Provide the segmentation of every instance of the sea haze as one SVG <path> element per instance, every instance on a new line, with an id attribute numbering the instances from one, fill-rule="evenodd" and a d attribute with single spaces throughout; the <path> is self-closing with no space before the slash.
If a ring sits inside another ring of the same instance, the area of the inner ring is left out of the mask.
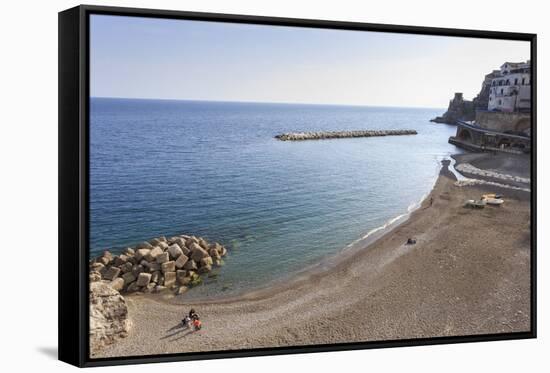
<path id="1" fill-rule="evenodd" d="M 404 213 L 430 191 L 436 179 L 441 159 L 459 151 L 446 141 L 457 129 L 452 126 L 432 123 L 428 120 L 442 113 L 438 109 L 183 101 L 92 98 L 90 114 L 90 244 L 92 256 L 106 249 L 116 252 L 124 248 L 161 235 L 192 234 L 222 243 L 231 250 L 224 267 L 216 270 L 217 276 L 189 292 L 188 296 L 226 295 L 263 286 L 286 275 L 300 270 L 338 252 L 395 217 Z M 356 130 L 361 129 L 416 129 L 419 135 L 290 142 L 278 141 L 272 137 L 283 132 L 322 130 Z"/>

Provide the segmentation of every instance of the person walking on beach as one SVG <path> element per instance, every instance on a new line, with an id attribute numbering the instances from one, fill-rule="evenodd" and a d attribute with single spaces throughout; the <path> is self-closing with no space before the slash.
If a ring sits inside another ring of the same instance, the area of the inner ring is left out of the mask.
<path id="1" fill-rule="evenodd" d="M 430 197 L 430 208 L 433 204 L 433 197 Z"/>

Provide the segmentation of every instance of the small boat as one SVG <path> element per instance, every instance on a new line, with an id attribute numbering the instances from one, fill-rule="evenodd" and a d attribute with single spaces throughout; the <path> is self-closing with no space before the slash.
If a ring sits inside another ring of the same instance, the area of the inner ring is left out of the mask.
<path id="1" fill-rule="evenodd" d="M 502 195 L 501 194 L 489 193 L 491 194 L 486 194 L 482 195 L 482 199 L 501 199 L 502 197 Z"/>
<path id="2" fill-rule="evenodd" d="M 479 200 L 475 200 L 471 199 L 472 200 L 467 200 L 465 204 L 467 206 L 475 208 L 484 208 L 486 204 L 486 201 L 483 199 Z"/>
<path id="3" fill-rule="evenodd" d="M 504 202 L 504 200 L 499 198 L 488 198 L 484 199 L 487 204 L 492 205 L 502 205 Z"/>

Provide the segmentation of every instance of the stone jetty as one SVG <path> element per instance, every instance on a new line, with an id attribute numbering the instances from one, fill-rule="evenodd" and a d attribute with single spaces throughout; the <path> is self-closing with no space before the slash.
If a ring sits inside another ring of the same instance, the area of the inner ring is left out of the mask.
<path id="1" fill-rule="evenodd" d="M 215 242 L 209 243 L 204 238 L 186 235 L 181 235 L 170 238 L 159 237 L 125 249 L 120 255 L 113 255 L 110 251 L 106 251 L 101 255 L 91 260 L 89 269 L 90 283 L 103 282 L 122 294 L 139 292 L 148 293 L 157 293 L 171 291 L 177 295 L 182 294 L 190 287 L 201 283 L 201 275 L 206 274 L 211 271 L 213 267 L 223 266 L 223 258 L 227 253 L 227 249 L 222 245 Z"/>
<path id="2" fill-rule="evenodd" d="M 417 130 L 355 130 L 351 131 L 328 131 L 306 132 L 283 133 L 274 137 L 277 139 L 283 141 L 292 141 L 315 140 L 330 139 L 345 138 L 368 137 L 390 136 L 413 135 L 417 134 Z"/>

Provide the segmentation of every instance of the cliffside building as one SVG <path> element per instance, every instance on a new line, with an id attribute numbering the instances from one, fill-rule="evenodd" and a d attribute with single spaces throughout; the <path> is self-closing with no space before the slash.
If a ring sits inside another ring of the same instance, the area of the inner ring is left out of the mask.
<path id="1" fill-rule="evenodd" d="M 523 63 L 516 63 L 506 62 L 500 68 L 500 73 L 492 79 L 490 90 L 488 106 L 487 109 L 490 111 L 513 112 L 524 111 L 530 111 L 531 107 L 531 66 L 530 61 Z"/>
<path id="2" fill-rule="evenodd" d="M 500 151 L 514 153 L 529 152 L 531 145 L 531 65 L 528 61 L 517 63 L 505 62 L 500 68 L 485 76 L 480 94 L 474 99 L 475 113 L 475 120 L 464 118 L 456 120 L 457 128 L 456 136 L 450 138 L 448 142 L 473 151 Z"/>

